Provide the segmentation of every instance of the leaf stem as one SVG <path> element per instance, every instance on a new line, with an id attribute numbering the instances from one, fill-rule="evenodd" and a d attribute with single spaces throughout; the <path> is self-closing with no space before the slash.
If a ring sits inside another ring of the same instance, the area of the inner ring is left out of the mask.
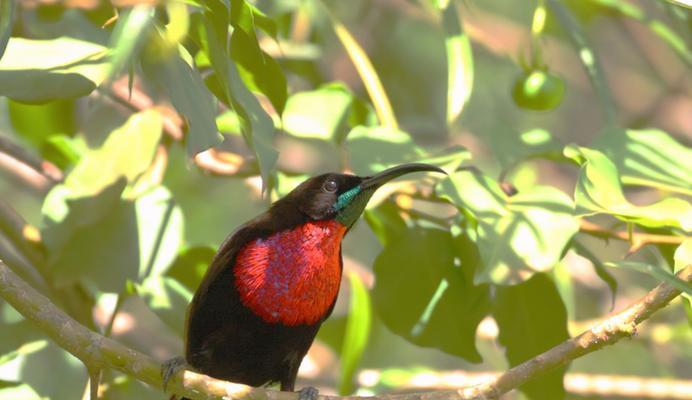
<path id="1" fill-rule="evenodd" d="M 389 99 L 378 75 L 372 63 L 364 50 L 350 32 L 321 0 L 318 2 L 332 21 L 334 31 L 342 45 L 343 45 L 356 69 L 373 103 L 380 124 L 391 129 L 398 129 L 399 126 Z"/>

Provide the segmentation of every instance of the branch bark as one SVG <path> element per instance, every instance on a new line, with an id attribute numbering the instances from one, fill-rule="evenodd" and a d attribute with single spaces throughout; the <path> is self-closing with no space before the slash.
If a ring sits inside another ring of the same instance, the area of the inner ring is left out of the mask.
<path id="1" fill-rule="evenodd" d="M 62 181 L 63 177 L 62 171 L 50 162 L 43 160 L 11 141 L 6 137 L 0 136 L 0 169 L 5 170 L 18 180 L 37 191 L 42 193 L 47 191 L 54 185 Z"/>
<path id="2" fill-rule="evenodd" d="M 614 231 L 601 226 L 585 219 L 581 219 L 580 228 L 581 232 L 605 239 L 616 239 L 630 242 L 630 248 L 628 253 L 633 253 L 645 246 L 649 244 L 665 244 L 680 245 L 686 238 L 682 236 L 654 234 L 643 232 Z"/>
<path id="3" fill-rule="evenodd" d="M 368 399 L 386 400 L 494 399 L 549 370 L 634 334 L 637 326 L 680 294 L 678 290 L 663 282 L 641 299 L 622 311 L 614 314 L 580 335 L 564 342 L 524 363 L 514 367 L 488 382 L 477 386 L 455 390 L 403 394 L 381 395 Z M 54 305 L 44 296 L 37 292 L 0 261 L 0 295 L 19 312 L 33 322 L 60 346 L 80 359 L 90 368 L 113 368 L 156 387 L 161 387 L 160 364 L 148 356 L 128 348 L 110 339 L 97 334 L 78 323 Z M 194 399 L 222 398 L 227 399 L 249 399 L 294 400 L 298 399 L 297 393 L 258 388 L 219 380 L 186 370 L 177 373 L 169 383 L 168 388 L 173 393 Z M 692 264 L 678 273 L 679 278 L 688 282 L 692 281 Z M 364 399 L 356 396 L 346 397 L 320 395 L 319 400 Z"/>

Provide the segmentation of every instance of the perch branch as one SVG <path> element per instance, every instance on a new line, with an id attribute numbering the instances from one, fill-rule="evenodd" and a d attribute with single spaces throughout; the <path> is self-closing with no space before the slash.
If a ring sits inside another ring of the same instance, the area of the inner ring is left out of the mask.
<path id="1" fill-rule="evenodd" d="M 369 399 L 404 400 L 473 399 L 493 399 L 519 386 L 529 380 L 549 370 L 634 334 L 638 324 L 645 320 L 681 293 L 665 282 L 652 289 L 647 295 L 624 310 L 611 316 L 575 338 L 570 339 L 478 386 L 453 390 L 404 394 L 380 395 Z M 56 307 L 44 296 L 38 293 L 0 261 L 0 295 L 25 317 L 31 320 L 60 346 L 80 359 L 90 368 L 113 368 L 155 387 L 161 387 L 160 364 L 150 357 L 126 347 L 111 339 L 101 336 L 81 325 Z M 229 399 L 245 399 L 297 400 L 298 394 L 291 392 L 283 392 L 262 388 L 255 388 L 223 381 L 186 370 L 177 373 L 168 384 L 172 392 L 194 399 L 222 398 Z M 692 282 L 692 264 L 678 273 L 679 279 Z M 345 397 L 320 395 L 319 400 L 364 399 L 356 396 Z"/>

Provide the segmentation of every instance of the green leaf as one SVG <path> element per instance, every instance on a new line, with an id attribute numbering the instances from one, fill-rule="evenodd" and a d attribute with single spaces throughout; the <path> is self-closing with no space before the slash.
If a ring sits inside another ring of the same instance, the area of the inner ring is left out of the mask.
<path id="1" fill-rule="evenodd" d="M 287 92 L 286 79 L 282 70 L 278 63 L 269 55 L 261 49 L 254 31 L 246 32 L 240 29 L 233 31 L 230 42 L 230 56 L 235 62 L 241 77 L 250 90 L 258 91 L 266 95 L 278 113 L 282 113 L 286 104 Z"/>
<path id="2" fill-rule="evenodd" d="M 666 132 L 656 129 L 640 130 L 608 129 L 600 135 L 593 145 L 595 149 L 601 151 L 614 163 L 621 175 L 620 178 L 624 184 L 649 186 L 661 190 L 675 192 L 692 196 L 692 166 L 689 161 L 692 157 L 692 149 L 678 142 Z"/>
<path id="3" fill-rule="evenodd" d="M 688 66 L 692 66 L 692 52 L 688 47 L 685 38 L 677 34 L 668 21 L 664 21 L 654 18 L 652 14 L 632 3 L 620 0 L 590 0 L 593 2 L 616 11 L 622 15 L 638 21 L 649 28 L 654 35 L 658 36 L 660 40 L 668 44 Z M 692 1 L 688 0 L 666 0 L 668 2 L 692 9 Z"/>
<path id="4" fill-rule="evenodd" d="M 146 40 L 150 38 L 149 34 L 154 25 L 154 7 L 149 4 L 138 4 L 133 7 L 120 13 L 112 34 L 110 44 L 112 51 L 110 55 L 110 68 L 108 74 L 108 80 L 115 78 L 122 72 L 124 68 L 133 61 L 141 50 Z"/>
<path id="5" fill-rule="evenodd" d="M 332 83 L 323 86 L 315 90 L 296 93 L 289 98 L 282 116 L 284 130 L 295 137 L 325 140 L 335 140 L 342 135 L 340 131 L 346 128 L 347 122 L 353 99 L 352 93 L 342 84 Z"/>
<path id="6" fill-rule="evenodd" d="M 353 170 L 362 175 L 369 175 L 398 164 L 421 159 L 425 154 L 422 148 L 418 147 L 407 133 L 397 130 L 384 127 L 370 127 L 358 126 L 351 130 L 346 141 L 346 146 L 351 158 L 350 162 Z"/>
<path id="7" fill-rule="evenodd" d="M 260 10 L 246 0 L 230 0 L 230 14 L 231 18 L 230 22 L 235 28 L 239 28 L 247 32 L 253 31 L 256 27 L 261 29 L 272 37 L 276 39 L 277 35 L 277 31 L 276 22 L 267 16 Z"/>
<path id="8" fill-rule="evenodd" d="M 63 399 L 72 399 L 81 398 L 87 379 L 86 370 L 80 361 L 54 344 L 31 322 L 26 320 L 15 324 L 3 325 L 0 329 L 0 354 L 14 350 L 20 350 L 14 358 L 0 368 L 0 381 L 21 382 L 21 386 L 0 389 L 0 398 L 5 399 Z"/>
<path id="9" fill-rule="evenodd" d="M 396 238 L 406 232 L 407 227 L 406 223 L 399 213 L 397 205 L 392 201 L 385 201 L 376 207 L 366 210 L 364 214 L 365 219 L 375 235 L 383 246 L 387 246 Z"/>
<path id="10" fill-rule="evenodd" d="M 686 238 L 683 242 L 676 250 L 674 254 L 674 258 L 675 262 L 674 270 L 676 273 L 680 271 L 686 267 L 692 264 L 692 238 Z"/>
<path id="11" fill-rule="evenodd" d="M 461 113 L 465 104 L 469 99 L 472 93 L 474 74 L 472 49 L 469 37 L 464 33 L 459 15 L 455 3 L 447 3 L 442 10 L 443 27 L 445 32 L 445 43 L 447 59 L 447 122 L 451 123 L 457 119 Z"/>
<path id="12" fill-rule="evenodd" d="M 67 213 L 60 219 L 48 225 L 43 235 L 51 255 L 51 272 L 56 285 L 63 286 L 78 282 L 82 282 L 103 292 L 120 292 L 128 280 L 138 282 L 149 276 L 157 276 L 164 273 L 174 259 L 182 239 L 182 213 L 165 188 L 159 187 L 146 193 L 135 201 L 119 199 L 123 186 L 121 181 L 96 196 L 62 200 L 67 203 Z"/>
<path id="13" fill-rule="evenodd" d="M 13 350 L 5 354 L 0 355 L 0 365 L 7 363 L 23 355 L 31 354 L 44 348 L 49 344 L 46 340 L 36 340 L 38 341 L 33 341 L 22 344 L 19 348 Z"/>
<path id="14" fill-rule="evenodd" d="M 499 327 L 498 341 L 506 348 L 506 357 L 511 366 L 515 366 L 545 351 L 569 338 L 567 327 L 567 314 L 559 294 L 553 282 L 544 274 L 539 273 L 523 283 L 511 286 L 498 286 L 493 306 L 493 315 Z M 532 399 L 564 399 L 563 377 L 567 367 L 563 366 L 523 385 L 519 389 Z"/>
<path id="15" fill-rule="evenodd" d="M 47 160 L 52 162 L 61 169 L 65 170 L 77 164 L 81 158 L 88 150 L 87 146 L 82 137 L 73 138 L 65 135 L 54 135 L 47 139 L 41 150 L 41 155 Z"/>
<path id="16" fill-rule="evenodd" d="M 608 286 L 611 292 L 611 309 L 614 305 L 617 292 L 618 284 L 617 280 L 608 271 L 601 260 L 594 253 L 581 243 L 575 240 L 573 243 L 574 248 L 577 252 L 577 253 L 586 258 L 591 262 L 594 267 L 596 273 Z"/>
<path id="17" fill-rule="evenodd" d="M 42 103 L 54 100 L 85 96 L 92 92 L 106 78 L 108 66 L 107 60 L 108 50 L 101 45 L 71 38 L 64 37 L 50 40 L 32 40 L 20 38 L 10 38 L 4 55 L 0 61 L 0 96 L 6 96 L 15 100 L 30 103 Z"/>
<path id="18" fill-rule="evenodd" d="M 347 28 L 340 21 L 335 14 L 330 11 L 322 2 L 321 4 L 331 20 L 331 25 L 339 40 L 344 47 L 347 53 L 358 73 L 367 91 L 375 109 L 378 119 L 381 125 L 392 130 L 397 130 L 399 126 L 388 96 L 374 67 L 367 54 Z"/>
<path id="19" fill-rule="evenodd" d="M 668 226 L 679 227 L 686 231 L 692 230 L 692 204 L 682 199 L 669 197 L 648 206 L 637 206 L 630 203 L 625 198 L 618 176 L 618 171 L 615 165 L 602 153 L 596 150 L 570 145 L 564 149 L 565 156 L 573 160 L 582 167 L 575 191 L 575 198 L 578 214 L 583 216 L 604 213 L 611 214 L 626 221 L 649 227 L 661 227 Z"/>
<path id="20" fill-rule="evenodd" d="M 674 272 L 677 273 L 688 266 L 692 265 L 692 238 L 686 238 L 683 242 L 675 251 L 674 256 Z M 683 295 L 686 302 L 687 307 L 691 309 L 692 301 L 692 295 L 685 293 Z M 692 319 L 690 319 L 690 323 L 692 324 Z"/>
<path id="21" fill-rule="evenodd" d="M 579 22 L 569 9 L 565 6 L 563 2 L 558 0 L 547 0 L 547 4 L 550 8 L 566 32 L 570 36 L 573 45 L 597 95 L 601 103 L 601 107 L 604 112 L 607 123 L 611 126 L 615 126 L 617 117 L 617 108 L 610 92 L 603 68 L 593 47 L 589 42 L 583 28 Z"/>
<path id="22" fill-rule="evenodd" d="M 609 267 L 610 267 L 631 269 L 643 273 L 650 275 L 661 281 L 664 281 L 680 290 L 688 296 L 692 296 L 692 284 L 682 280 L 677 277 L 668 270 L 659 266 L 642 262 L 626 261 L 619 261 L 615 262 L 608 262 L 604 264 Z"/>
<path id="23" fill-rule="evenodd" d="M 185 312 L 180 312 L 186 309 L 194 294 L 187 288 L 177 281 L 168 277 L 153 276 L 146 279 L 139 285 L 137 285 L 137 291 L 141 297 L 148 306 L 165 324 L 181 337 L 184 335 L 184 330 Z"/>
<path id="24" fill-rule="evenodd" d="M 225 100 L 236 112 L 240 119 L 244 138 L 248 146 L 256 155 L 265 188 L 274 169 L 278 154 L 274 148 L 272 142 L 275 131 L 274 123 L 261 106 L 257 99 L 248 89 L 243 82 L 237 67 L 229 58 L 225 45 L 225 37 L 218 37 L 210 20 L 206 17 L 200 22 L 202 26 L 199 33 L 200 46 L 208 55 L 217 78 L 223 89 Z"/>
<path id="25" fill-rule="evenodd" d="M 388 243 L 376 260 L 374 267 L 376 282 L 372 295 L 374 306 L 387 327 L 395 333 L 420 346 L 437 348 L 448 353 L 462 357 L 472 362 L 481 362 L 481 357 L 475 346 L 475 332 L 478 324 L 489 311 L 489 289 L 487 285 L 473 285 L 473 275 L 479 263 L 478 252 L 472 242 L 464 237 L 453 238 L 449 233 L 441 230 L 416 228 L 407 230 L 404 234 Z"/>
<path id="26" fill-rule="evenodd" d="M 15 10 L 16 9 L 15 0 L 0 0 L 0 59 L 2 59 L 4 53 L 12 32 L 12 28 L 14 20 Z"/>
<path id="27" fill-rule="evenodd" d="M 34 389 L 30 385 L 23 383 L 17 382 L 16 384 L 5 388 L 0 386 L 0 398 L 4 399 L 21 400 L 42 400 L 42 397 L 38 395 Z"/>
<path id="28" fill-rule="evenodd" d="M 552 187 L 536 186 L 510 197 L 506 196 L 497 182 L 482 174 L 467 170 L 457 172 L 441 183 L 437 189 L 438 195 L 450 201 L 466 215 L 470 216 L 476 223 L 477 242 L 484 265 L 477 273 L 476 278 L 477 282 L 507 283 L 521 281 L 528 278 L 535 272 L 542 272 L 550 270 L 560 261 L 565 247 L 579 228 L 579 224 L 573 213 L 573 204 L 567 195 Z"/>
<path id="29" fill-rule="evenodd" d="M 218 127 L 219 131 L 225 134 L 236 135 L 242 135 L 242 128 L 240 119 L 238 115 L 235 111 L 230 110 L 223 113 L 216 118 L 216 123 Z"/>
<path id="30" fill-rule="evenodd" d="M 195 291 L 199 285 L 216 252 L 215 248 L 208 246 L 195 246 L 181 249 L 177 257 L 171 266 L 166 275 L 174 279 L 184 285 L 188 290 Z"/>
<path id="31" fill-rule="evenodd" d="M 71 190 L 73 197 L 88 196 L 99 192 L 122 177 L 126 179 L 128 183 L 133 183 L 152 163 L 156 148 L 161 138 L 163 123 L 162 117 L 157 111 L 147 110 L 131 116 L 123 126 L 113 131 L 99 148 L 86 152 L 74 169 L 66 178 L 65 185 Z"/>
<path id="32" fill-rule="evenodd" d="M 339 388 L 339 395 L 346 395 L 352 393 L 355 389 L 353 382 L 353 378 L 367 345 L 370 332 L 371 320 L 371 302 L 369 292 L 360 279 L 355 273 L 348 274 L 350 285 L 350 306 L 341 353 L 341 368 Z"/>
<path id="33" fill-rule="evenodd" d="M 76 101 L 73 99 L 67 99 L 48 102 L 43 104 L 28 104 L 10 100 L 7 102 L 8 108 L 9 119 L 15 132 L 20 135 L 31 144 L 37 148 L 41 148 L 52 137 L 59 135 L 73 135 L 78 129 L 76 106 Z"/>
<path id="34" fill-rule="evenodd" d="M 222 137 L 218 131 L 215 120 L 216 114 L 216 106 L 212 95 L 206 87 L 198 72 L 194 71 L 179 55 L 174 54 L 164 59 L 149 60 L 142 63 L 143 69 L 148 79 L 157 84 L 161 90 L 167 93 L 175 109 L 185 118 L 188 128 L 186 137 L 188 157 L 192 157 L 198 153 L 221 143 Z"/>

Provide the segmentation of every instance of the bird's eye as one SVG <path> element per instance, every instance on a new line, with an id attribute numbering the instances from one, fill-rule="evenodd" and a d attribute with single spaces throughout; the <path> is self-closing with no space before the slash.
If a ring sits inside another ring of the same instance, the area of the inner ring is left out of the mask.
<path id="1" fill-rule="evenodd" d="M 331 179 L 330 179 L 326 181 L 323 186 L 323 189 L 325 192 L 332 193 L 336 192 L 337 188 L 337 184 L 335 180 Z"/>

